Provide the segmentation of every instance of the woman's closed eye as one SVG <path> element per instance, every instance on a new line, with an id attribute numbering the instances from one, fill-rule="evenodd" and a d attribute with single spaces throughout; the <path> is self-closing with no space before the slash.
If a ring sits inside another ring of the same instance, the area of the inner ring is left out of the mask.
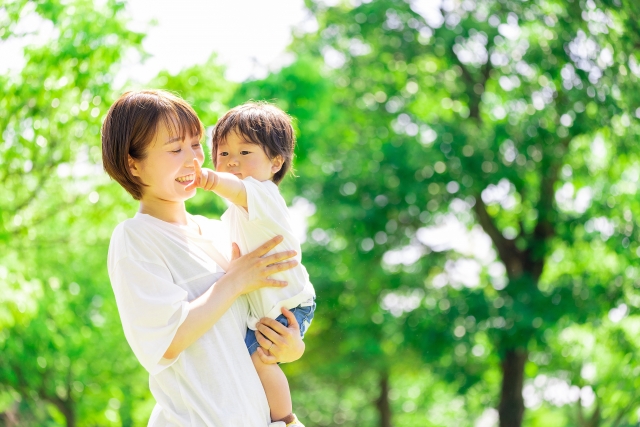
<path id="1" fill-rule="evenodd" d="M 195 144 L 193 144 L 192 147 L 197 149 L 201 149 L 202 147 L 203 146 L 199 143 Z M 173 150 L 170 152 L 177 153 L 181 152 L 181 148 L 176 149 L 178 150 Z"/>

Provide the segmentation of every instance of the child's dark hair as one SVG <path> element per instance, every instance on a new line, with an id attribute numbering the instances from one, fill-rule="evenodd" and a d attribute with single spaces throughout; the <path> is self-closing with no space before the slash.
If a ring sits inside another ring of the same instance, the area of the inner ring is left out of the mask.
<path id="1" fill-rule="evenodd" d="M 274 105 L 263 101 L 256 102 L 251 101 L 234 108 L 227 112 L 217 123 L 212 134 L 212 159 L 216 167 L 218 146 L 223 143 L 231 132 L 235 132 L 240 136 L 244 137 L 248 142 L 256 144 L 263 148 L 268 157 L 272 159 L 278 155 L 282 156 L 283 164 L 280 170 L 274 174 L 273 182 L 278 185 L 290 169 L 291 171 L 295 144 L 295 135 L 291 123 L 291 117 Z"/>
<path id="2" fill-rule="evenodd" d="M 188 135 L 199 138 L 204 134 L 204 128 L 193 108 L 184 100 L 168 92 L 160 90 L 127 91 L 110 107 L 102 127 L 102 154 L 103 166 L 106 172 L 137 200 L 142 199 L 144 184 L 131 173 L 129 166 L 129 157 L 139 160 L 145 159 L 147 155 L 147 147 L 154 141 L 159 124 L 164 124 L 171 135 L 179 136 L 183 140 Z"/>

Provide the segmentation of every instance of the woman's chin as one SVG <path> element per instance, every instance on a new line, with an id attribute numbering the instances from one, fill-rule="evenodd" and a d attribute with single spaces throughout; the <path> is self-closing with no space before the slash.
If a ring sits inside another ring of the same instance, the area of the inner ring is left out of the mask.
<path id="1" fill-rule="evenodd" d="M 174 190 L 180 198 L 188 199 L 192 197 L 196 194 L 197 190 L 196 188 L 191 188 L 193 189 L 186 190 L 186 187 L 193 181 L 183 183 L 181 182 L 175 181 L 175 185 Z"/>
<path id="2" fill-rule="evenodd" d="M 180 194 L 179 192 L 179 196 L 182 201 L 187 200 L 194 197 L 196 194 L 196 189 L 192 189 L 187 191 L 183 190 Z"/>

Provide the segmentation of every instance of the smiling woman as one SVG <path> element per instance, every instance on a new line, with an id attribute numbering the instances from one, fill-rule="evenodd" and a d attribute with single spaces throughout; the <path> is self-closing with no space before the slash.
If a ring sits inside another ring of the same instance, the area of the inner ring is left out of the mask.
<path id="1" fill-rule="evenodd" d="M 200 135 L 194 135 L 187 133 L 182 136 L 172 136 L 172 132 L 165 123 L 159 122 L 155 136 L 145 151 L 144 159 L 129 158 L 128 166 L 131 174 L 139 180 L 145 187 L 144 191 L 147 200 L 174 200 L 187 199 L 195 195 L 195 189 L 187 191 L 185 187 L 194 179 L 194 163 L 187 160 L 196 159 L 201 164 L 204 160 L 204 155 L 200 141 Z"/>
<path id="2" fill-rule="evenodd" d="M 126 92 L 112 105 L 102 127 L 103 141 L 110 141 L 112 144 L 102 146 L 103 164 L 105 171 L 137 200 L 142 199 L 142 187 L 149 185 L 130 168 L 132 164 L 140 165 L 150 152 L 176 150 L 187 140 L 198 143 L 204 132 L 202 123 L 187 102 L 167 92 L 150 90 L 138 92 Z M 136 120 L 127 127 L 116 126 L 123 119 L 130 120 Z M 200 148 L 200 163 L 204 160 L 203 154 Z M 146 150 L 149 146 L 153 150 Z"/>
<path id="3" fill-rule="evenodd" d="M 296 264 L 294 250 L 266 255 L 283 240 L 277 236 L 242 257 L 234 244 L 230 261 L 224 254 L 228 252 L 227 234 L 217 221 L 188 214 L 184 202 L 195 195 L 196 189 L 187 187 L 194 178 L 194 168 L 202 163 L 204 156 L 199 142 L 203 127 L 192 108 L 183 100 L 163 91 L 126 92 L 111 108 L 104 122 L 102 139 L 104 169 L 140 203 L 138 214 L 116 226 L 111 239 L 108 260 L 109 274 L 125 335 L 135 355 L 150 375 L 150 389 L 157 402 L 149 421 L 149 426 L 236 426 L 265 427 L 271 423 L 268 402 L 244 342 L 249 314 L 249 306 L 245 294 L 266 287 L 283 287 L 287 284 L 269 279 L 270 275 L 293 268 Z M 287 310 L 288 328 L 271 319 L 262 319 L 260 325 L 273 341 L 260 342 L 270 349 L 269 359 L 262 353 L 266 363 L 293 361 L 300 357 L 304 349 L 298 324 L 293 314 Z"/>

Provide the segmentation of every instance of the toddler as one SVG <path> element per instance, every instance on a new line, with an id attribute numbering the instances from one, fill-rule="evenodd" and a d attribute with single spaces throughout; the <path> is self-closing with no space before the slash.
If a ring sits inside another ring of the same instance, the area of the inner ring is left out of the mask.
<path id="1" fill-rule="evenodd" d="M 218 122 L 212 134 L 212 158 L 217 171 L 201 168 L 194 159 L 195 179 L 186 189 L 197 187 L 214 192 L 231 203 L 222 218 L 230 231 L 230 240 L 238 245 L 242 254 L 252 251 L 265 241 L 280 234 L 284 238 L 277 251 L 296 250 L 298 263 L 301 259 L 300 243 L 294 234 L 288 209 L 278 189 L 278 185 L 291 167 L 295 138 L 289 116 L 278 108 L 268 103 L 248 102 L 229 111 Z M 315 308 L 315 292 L 304 265 L 300 264 L 293 269 L 271 276 L 272 280 L 288 282 L 287 287 L 264 288 L 247 294 L 250 310 L 248 325 L 245 341 L 265 391 L 273 421 L 282 421 L 288 426 L 303 427 L 292 412 L 292 403 L 286 376 L 277 364 L 264 364 L 256 352 L 259 345 L 255 336 L 256 322 L 263 317 L 273 318 L 288 327 L 288 322 L 281 312 L 282 307 L 290 309 L 298 321 L 302 337 L 311 323 Z"/>

